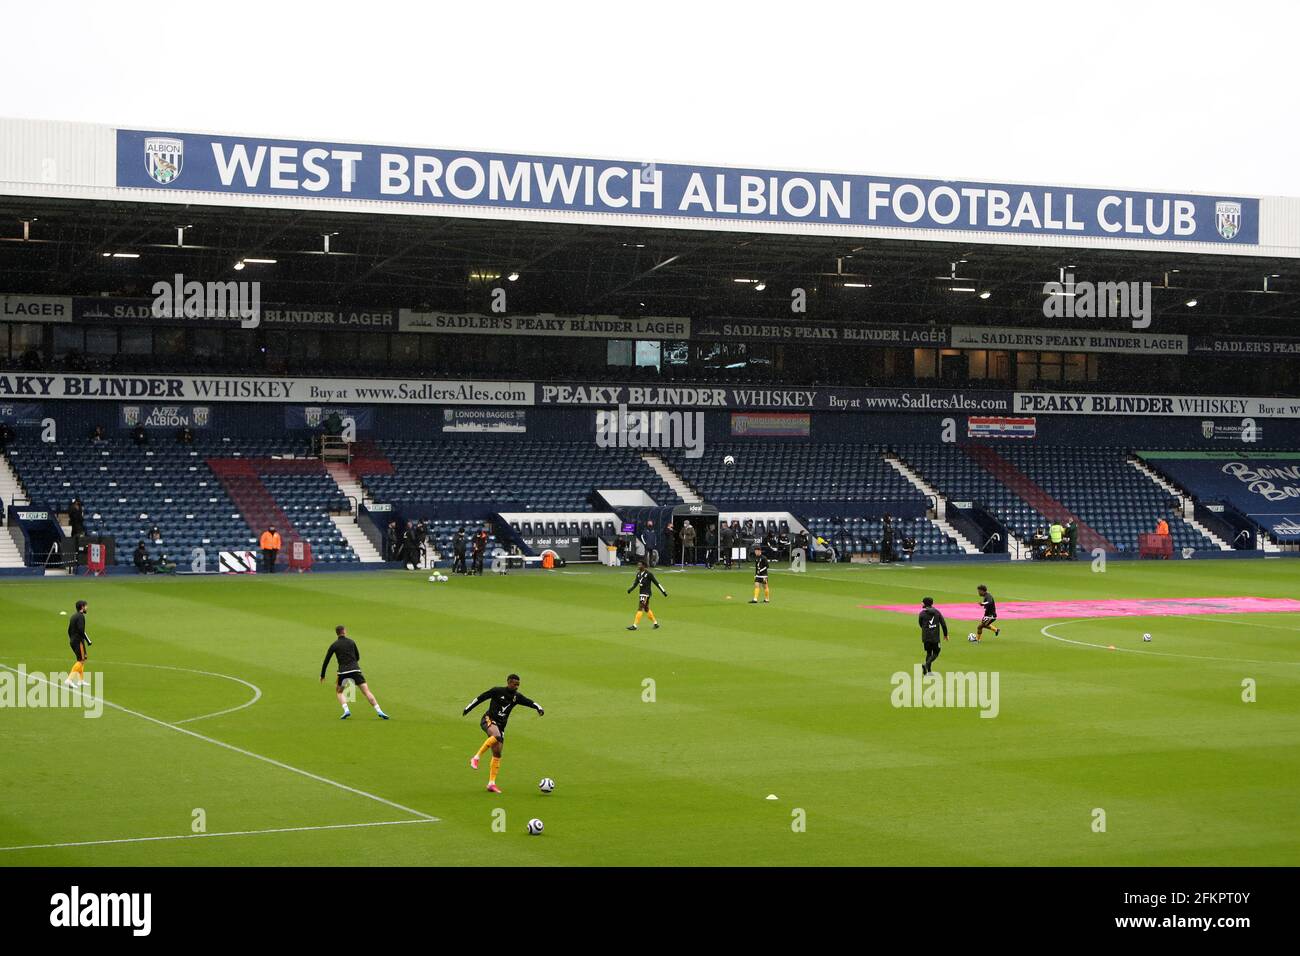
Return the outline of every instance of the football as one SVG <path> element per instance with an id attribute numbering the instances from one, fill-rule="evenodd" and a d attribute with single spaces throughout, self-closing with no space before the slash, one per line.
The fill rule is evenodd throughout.
<path id="1" fill-rule="evenodd" d="M 968 633 L 968 642 L 976 642 L 977 638 L 974 633 Z"/>
<path id="2" fill-rule="evenodd" d="M 1151 633 L 1143 633 L 1143 642 L 1150 642 L 1152 639 Z"/>
<path id="3" fill-rule="evenodd" d="M 543 778 L 538 785 L 542 793 L 549 793 L 555 788 L 555 782 L 550 778 Z"/>
<path id="4" fill-rule="evenodd" d="M 540 835 L 545 827 L 543 823 L 540 819 L 534 818 L 528 821 L 527 828 L 528 834 L 533 836 Z"/>
<path id="5" fill-rule="evenodd" d="M 727 466 L 735 466 L 735 460 L 734 456 L 730 455 L 726 455 L 723 459 L 723 464 Z"/>

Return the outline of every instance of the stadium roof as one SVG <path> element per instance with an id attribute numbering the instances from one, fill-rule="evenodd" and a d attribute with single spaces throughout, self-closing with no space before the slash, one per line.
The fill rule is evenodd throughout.
<path id="1" fill-rule="evenodd" d="M 1239 331 L 1279 332 L 1300 316 L 1300 200 L 777 171 L 358 145 L 0 119 L 0 293 L 147 296 L 154 283 L 182 272 L 188 280 L 260 279 L 263 301 L 290 304 L 484 311 L 493 286 L 508 288 L 510 311 L 679 316 L 791 317 L 791 289 L 806 290 L 810 318 L 892 323 L 1041 324 L 1045 282 L 1151 282 L 1156 316 L 1192 329 L 1240 323 Z"/>
<path id="2" fill-rule="evenodd" d="M 1240 331 L 1285 332 L 1300 318 L 1300 262 L 1288 259 L 1106 249 L 1075 249 L 605 226 L 306 210 L 0 196 L 0 292 L 58 295 L 149 295 L 152 284 L 178 273 L 197 280 L 259 279 L 266 302 L 483 311 L 494 286 L 508 289 L 510 311 L 791 318 L 790 290 L 806 289 L 810 317 L 890 323 L 1042 324 L 1043 284 L 1072 274 L 1077 280 L 1153 283 L 1156 317 L 1176 320 L 1181 331 L 1234 325 Z M 275 259 L 235 271 L 237 262 Z"/>

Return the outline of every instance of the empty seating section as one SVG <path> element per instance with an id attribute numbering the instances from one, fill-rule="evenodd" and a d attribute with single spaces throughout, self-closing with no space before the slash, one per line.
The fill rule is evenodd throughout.
<path id="1" fill-rule="evenodd" d="M 769 502 L 784 507 L 787 503 L 844 502 L 898 504 L 906 502 L 925 508 L 926 498 L 884 460 L 879 446 L 858 444 L 761 444 L 747 442 L 710 445 L 702 458 L 690 459 L 680 449 L 665 456 L 686 480 L 710 503 L 723 506 Z M 726 456 L 733 456 L 735 464 L 725 464 Z"/>
<path id="2" fill-rule="evenodd" d="M 1217 550 L 1214 543 L 1174 514 L 1170 494 L 1128 463 L 1129 453 L 1122 448 L 1062 448 L 1017 446 L 1000 451 L 1003 457 L 1121 550 L 1137 550 L 1138 534 L 1152 532 L 1161 516 L 1168 520 L 1174 547 L 1178 549 Z"/>
<path id="3" fill-rule="evenodd" d="M 883 518 L 842 518 L 813 516 L 806 520 L 810 535 L 823 538 L 827 544 L 835 549 L 838 560 L 848 560 L 854 555 L 879 553 L 883 530 Z M 961 554 L 961 548 L 955 540 L 950 538 L 926 518 L 896 518 L 893 522 L 895 549 L 900 555 L 904 552 L 904 539 L 915 540 L 915 555 L 922 556 Z"/>
<path id="4" fill-rule="evenodd" d="M 32 501 L 65 512 L 74 496 L 82 499 L 87 534 L 112 536 L 117 540 L 116 564 L 129 567 L 137 542 L 143 540 L 154 559 L 164 554 L 186 568 L 196 547 L 204 550 L 210 566 L 215 566 L 217 552 L 225 550 L 255 550 L 262 527 L 253 528 L 208 463 L 209 459 L 268 458 L 285 452 L 285 442 L 273 440 L 197 442 L 186 446 L 164 441 L 141 446 L 121 441 L 62 445 L 28 441 L 9 448 L 10 461 Z M 316 562 L 355 562 L 357 558 L 328 517 L 327 509 L 341 498 L 337 485 L 324 474 L 269 474 L 260 476 L 269 494 L 300 535 L 310 541 Z M 153 526 L 161 532 L 159 543 L 148 538 Z M 286 551 L 293 535 L 285 534 Z"/>
<path id="5" fill-rule="evenodd" d="M 591 442 L 497 441 L 434 441 L 394 440 L 379 443 L 395 469 L 392 475 L 368 475 L 363 484 L 375 500 L 399 505 L 403 502 L 491 502 L 496 510 L 511 510 L 511 505 L 551 511 L 581 511 L 591 509 L 590 495 L 597 488 L 642 489 L 661 505 L 677 504 L 680 500 L 667 485 L 633 450 L 598 448 Z"/>
<path id="6" fill-rule="evenodd" d="M 1048 525 L 1048 519 L 973 460 L 960 447 L 953 445 L 904 445 L 895 449 L 902 459 L 948 500 L 976 502 L 1020 537 L 1029 538 L 1037 527 Z"/>
<path id="7" fill-rule="evenodd" d="M 119 565 L 130 565 L 136 542 L 144 540 L 152 557 L 164 554 L 184 565 L 189 563 L 193 548 L 202 548 L 214 565 L 217 551 L 256 548 L 255 537 L 216 477 L 206 465 L 204 453 L 194 447 L 164 446 L 153 448 L 121 443 L 64 446 L 29 442 L 10 450 L 10 460 L 31 500 L 65 512 L 74 496 L 80 498 L 84 507 L 86 531 L 92 535 L 113 535 L 117 543 L 116 560 Z M 161 532 L 161 543 L 150 542 L 148 533 L 155 525 Z"/>
<path id="8" fill-rule="evenodd" d="M 346 509 L 349 505 L 328 473 L 312 474 L 279 474 L 260 472 L 259 478 L 291 523 L 298 536 L 310 543 L 314 561 L 333 563 L 355 563 L 359 559 L 329 515 L 330 507 Z"/>
<path id="9" fill-rule="evenodd" d="M 1175 548 L 1215 550 L 1213 543 L 1173 513 L 1168 493 L 1128 464 L 1129 451 L 1121 448 L 1017 445 L 1008 442 L 993 449 L 995 455 L 1064 508 L 1060 514 L 1053 508 L 1036 509 L 959 445 L 919 445 L 899 446 L 899 455 L 944 496 L 956 501 L 969 500 L 978 503 L 1023 539 L 1068 511 L 1122 552 L 1136 550 L 1138 534 L 1153 531 L 1160 517 L 1168 519 Z"/>

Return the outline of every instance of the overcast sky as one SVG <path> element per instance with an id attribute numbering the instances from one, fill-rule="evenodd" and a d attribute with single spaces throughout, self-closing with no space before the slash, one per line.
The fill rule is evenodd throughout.
<path id="1" fill-rule="evenodd" d="M 550 153 L 564 156 L 695 162 L 947 178 L 1300 196 L 1300 3 L 1201 2 L 975 3 L 913 2 L 896 11 L 865 2 L 656 2 L 652 3 L 354 2 L 46 2 L 4 5 L 0 22 L 0 116 L 77 120 L 174 131 L 202 130 L 369 143 Z"/>

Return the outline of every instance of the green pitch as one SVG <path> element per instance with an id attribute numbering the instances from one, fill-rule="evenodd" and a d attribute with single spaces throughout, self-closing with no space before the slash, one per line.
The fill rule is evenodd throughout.
<path id="1" fill-rule="evenodd" d="M 71 662 L 61 611 L 89 600 L 90 674 L 102 674 L 106 708 L 97 720 L 76 709 L 0 707 L 0 865 L 469 865 L 504 859 L 512 864 L 1149 865 L 1295 864 L 1300 844 L 1300 615 L 1272 613 L 1057 621 L 1009 618 L 1009 602 L 1296 594 L 1296 561 L 1199 561 L 1112 562 L 1105 574 L 1080 564 L 815 568 L 805 575 L 773 574 L 773 604 L 749 606 L 751 579 L 743 570 L 660 574 L 670 598 L 653 598 L 663 629 L 624 630 L 635 608 L 630 571 L 532 572 L 430 584 L 424 575 L 397 572 L 206 578 L 6 581 L 0 584 L 0 665 L 64 674 Z M 998 673 L 998 716 L 989 720 L 970 708 L 894 708 L 891 678 L 921 660 L 915 615 L 865 610 L 861 605 L 916 604 L 927 593 L 946 611 L 975 601 L 975 584 L 986 582 L 1003 609 L 1003 636 L 969 645 L 970 624 L 955 621 L 936 670 Z M 518 708 L 509 723 L 498 796 L 484 792 L 488 770 L 467 767 L 482 735 L 463 705 L 516 670 L 547 716 Z M 364 673 L 392 721 L 380 721 L 361 698 L 342 722 L 331 687 L 318 684 L 319 665 L 338 622 L 360 643 Z M 544 836 L 525 835 L 530 817 L 545 821 Z M 535 786 L 546 775 L 558 784 L 549 796 Z M 1248 678 L 1258 699 L 1242 701 Z"/>

